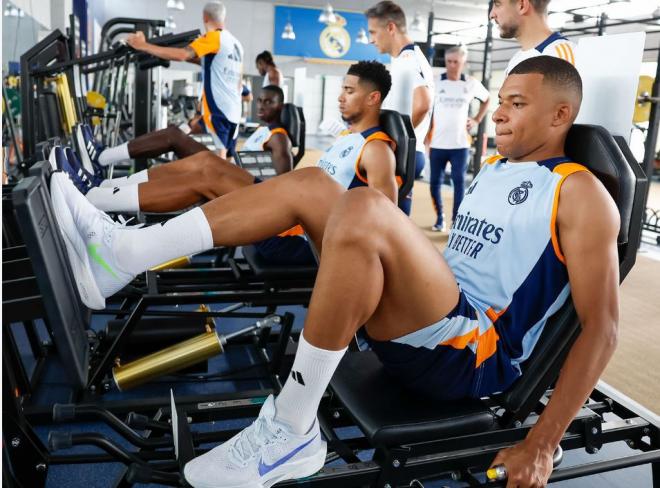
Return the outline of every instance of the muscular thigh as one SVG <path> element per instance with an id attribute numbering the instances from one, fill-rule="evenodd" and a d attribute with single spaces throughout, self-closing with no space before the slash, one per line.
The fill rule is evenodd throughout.
<path id="1" fill-rule="evenodd" d="M 383 208 L 382 219 L 378 227 L 383 234 L 383 242 L 379 247 L 384 276 L 384 286 L 382 298 L 375 312 L 367 324 L 369 335 L 376 340 L 390 340 L 418 330 L 444 318 L 458 303 L 458 287 L 454 276 L 440 252 L 408 217 L 383 197 Z"/>

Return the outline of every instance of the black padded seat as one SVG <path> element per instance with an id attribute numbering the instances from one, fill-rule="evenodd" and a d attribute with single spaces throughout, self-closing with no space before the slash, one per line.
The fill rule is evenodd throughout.
<path id="1" fill-rule="evenodd" d="M 264 279 L 309 279 L 310 281 L 314 279 L 318 268 L 316 265 L 307 266 L 297 265 L 281 265 L 273 264 L 265 260 L 259 253 L 254 246 L 251 245 L 242 247 L 242 252 L 245 259 L 255 274 L 256 277 Z"/>
<path id="2" fill-rule="evenodd" d="M 495 417 L 481 400 L 464 400 L 448 402 L 441 402 L 419 396 L 403 388 L 398 381 L 387 374 L 382 364 L 372 351 L 346 353 L 331 382 L 330 386 L 350 415 L 374 447 L 388 447 L 447 438 L 486 431 L 495 426 Z"/>

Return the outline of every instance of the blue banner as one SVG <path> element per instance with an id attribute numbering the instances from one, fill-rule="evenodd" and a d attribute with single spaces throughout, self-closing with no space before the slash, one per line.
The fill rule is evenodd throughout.
<path id="1" fill-rule="evenodd" d="M 379 53 L 373 45 L 356 42 L 360 29 L 364 29 L 368 36 L 367 20 L 363 13 L 339 11 L 335 10 L 336 22 L 332 24 L 325 24 L 317 21 L 323 10 L 313 8 L 282 6 L 275 6 L 274 54 L 318 59 L 356 61 L 365 60 L 377 60 L 383 63 L 390 63 L 389 55 Z M 295 40 L 282 39 L 281 35 L 287 22 L 291 23 L 296 36 Z"/>

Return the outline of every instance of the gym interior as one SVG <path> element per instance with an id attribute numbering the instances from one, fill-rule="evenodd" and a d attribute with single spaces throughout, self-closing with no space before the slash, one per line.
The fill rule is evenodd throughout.
<path id="1" fill-rule="evenodd" d="M 2 26 L 3 261 L 2 266 L 2 480 L 6 487 L 382 487 L 660 487 L 660 0 L 277 0 L 4 0 Z"/>

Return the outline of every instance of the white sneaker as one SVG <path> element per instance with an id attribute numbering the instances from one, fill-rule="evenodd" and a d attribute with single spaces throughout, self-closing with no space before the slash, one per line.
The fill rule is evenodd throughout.
<path id="1" fill-rule="evenodd" d="M 444 223 L 441 225 L 433 225 L 430 230 L 433 232 L 445 232 L 446 230 L 445 224 Z"/>
<path id="2" fill-rule="evenodd" d="M 125 272 L 118 266 L 112 247 L 113 235 L 121 226 L 115 223 L 103 212 L 95 208 L 75 187 L 66 174 L 59 172 L 51 175 L 50 190 L 54 213 L 61 232 L 79 293 L 84 304 L 91 309 L 98 310 L 105 308 L 105 298 L 117 292 L 132 280 L 134 276 Z"/>
<path id="3" fill-rule="evenodd" d="M 307 434 L 299 435 L 289 432 L 287 427 L 275 419 L 275 409 L 274 398 L 271 394 L 262 407 L 258 417 L 254 423 L 229 440 L 205 454 L 187 463 L 184 469 L 184 475 L 187 482 L 195 488 L 267 488 L 280 481 L 307 477 L 317 472 L 324 466 L 327 448 L 326 442 L 322 440 L 317 419 Z"/>

